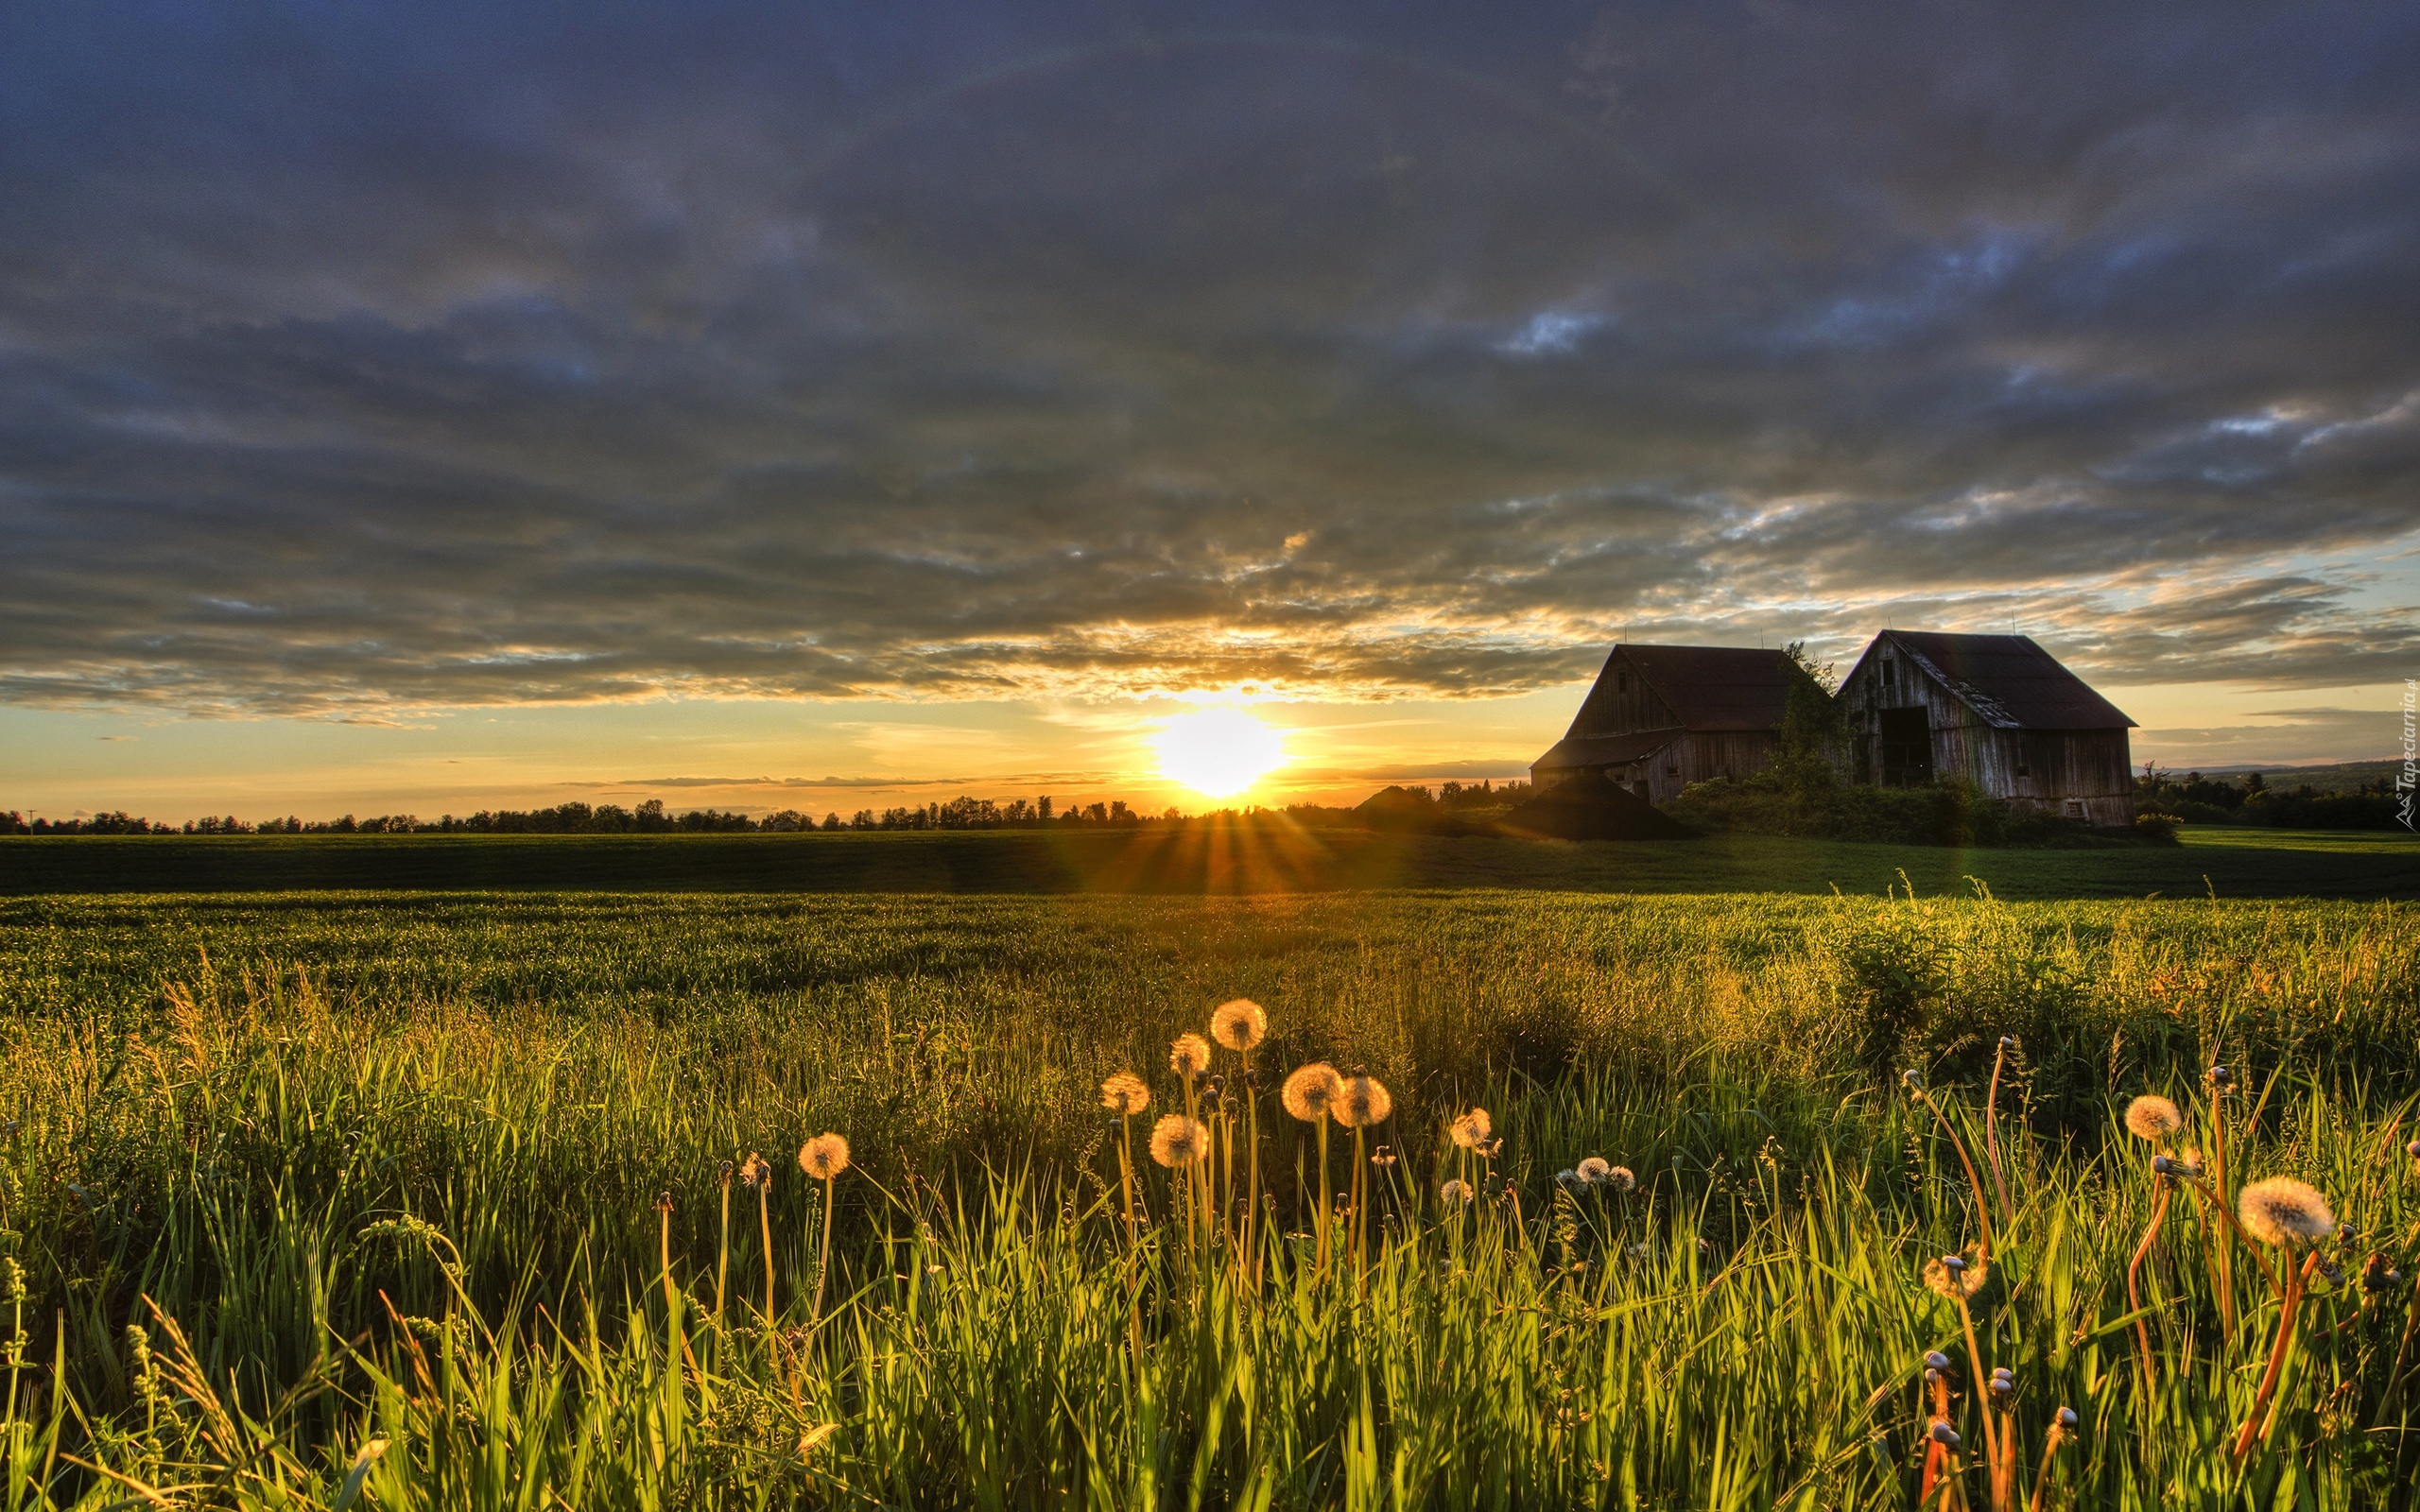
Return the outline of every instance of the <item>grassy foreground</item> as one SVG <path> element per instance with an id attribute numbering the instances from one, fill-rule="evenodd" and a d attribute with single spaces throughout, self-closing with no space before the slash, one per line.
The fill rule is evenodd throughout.
<path id="1" fill-rule="evenodd" d="M 1258 900 L 273 899 L 18 902 L 0 919 L 0 1228 L 26 1289 L 9 1337 L 6 1505 L 1914 1505 L 1937 1412 L 1962 1444 L 1935 1478 L 1987 1507 L 2000 1431 L 2048 1506 L 2388 1506 L 2420 1469 L 2411 1289 L 2363 1290 L 2367 1251 L 2411 1274 L 2420 1183 L 2404 1150 L 2420 1042 L 2420 928 L 2401 905 L 1595 899 L 1481 894 Z M 1180 1103 L 1167 1041 L 1236 992 L 1270 1005 L 1258 1068 L 1364 1063 L 1396 1093 L 1361 1207 L 1367 1247 L 1320 1267 L 1317 1143 L 1260 1089 L 1255 1150 L 1273 1218 L 1250 1235 L 1218 1160 L 1208 1222 L 1187 1230 L 1186 1185 L 1136 1150 L 1147 1213 L 1130 1247 L 1102 1074 L 1142 1072 L 1160 1114 Z M 2192 1191 L 2174 1190 L 2129 1299 L 2127 1271 L 2161 1192 L 2142 1144 L 2106 1127 L 2113 1099 L 2166 1087 L 2207 1138 L 2197 1067 L 2233 1065 L 2228 1182 L 2286 1173 L 2325 1192 L 2347 1233 L 2308 1300 L 2267 1412 L 2254 1412 L 2281 1312 L 2257 1265 Z M 1970 1354 L 1958 1311 L 1918 1278 L 1927 1258 L 1978 1254 L 1985 1220 L 1995 1234 Z M 787 1157 L 821 1128 L 851 1136 L 818 1314 L 824 1194 Z M 1981 1095 L 2001 1034 L 2018 1040 L 1996 1094 L 2000 1181 L 1982 1176 Z M 1484 1161 L 1445 1140 L 1446 1120 L 1477 1101 L 1507 1143 Z M 1909 1059 L 1930 1067 L 1957 1140 L 1892 1082 Z M 755 1149 L 778 1160 L 764 1206 L 717 1168 Z M 1634 1168 L 1634 1190 L 1557 1183 L 1588 1154 Z M 1985 1417 L 1978 1376 L 2012 1368 L 2015 1410 Z M 1239 1057 L 1219 1051 L 1234 1128 L 1250 1133 Z M 1926 1350 L 1950 1356 L 1945 1414 L 1923 1382 Z M 2059 1405 L 2081 1422 L 2035 1480 Z M 2241 1423 L 2274 1413 L 2267 1443 L 2237 1462 Z M 1349 1187 L 1351 1137 L 1335 1130 L 1329 1179 Z M 1440 1200 L 1449 1177 L 1479 1189 L 1469 1207 Z"/>
<path id="2" fill-rule="evenodd" d="M 1972 876 L 2004 897 L 2420 898 L 2420 840 L 2404 832 L 2289 832 L 2219 826 L 2187 829 L 2184 846 L 2040 850 L 1966 850 L 1722 834 L 1671 842 L 1580 843 L 1305 830 L 1268 817 L 1254 822 L 1182 829 L 778 834 L 0 837 L 0 895 L 326 890 L 551 890 L 1229 895 L 1384 888 L 1514 888 L 1588 892 L 1881 894 L 1910 881 L 1922 896 L 1965 890 Z"/>

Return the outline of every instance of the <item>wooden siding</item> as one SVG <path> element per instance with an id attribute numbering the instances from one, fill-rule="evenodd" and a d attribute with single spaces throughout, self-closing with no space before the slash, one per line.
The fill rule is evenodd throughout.
<path id="1" fill-rule="evenodd" d="M 1880 679 L 1881 657 L 1860 663 L 1840 692 L 1850 741 L 1848 766 L 1855 782 L 1883 782 L 1885 765 L 1881 732 L 1885 710 L 1923 709 L 1929 727 L 1933 775 L 1938 779 L 1962 776 L 2017 813 L 2048 811 L 2107 828 L 2133 824 L 2131 746 L 2127 730 L 2049 730 L 2004 729 L 1982 720 L 1960 698 L 1904 657 L 1895 657 L 1894 680 L 1887 688 Z"/>
<path id="2" fill-rule="evenodd" d="M 1636 793 L 1645 782 L 1645 798 L 1659 803 L 1674 798 L 1689 783 L 1723 777 L 1744 777 L 1764 767 L 1772 760 L 1778 737 L 1770 731 L 1684 732 L 1676 730 L 1673 744 L 1638 761 L 1600 768 L 1609 779 Z M 1536 773 L 1537 781 L 1551 782 L 1557 774 Z"/>

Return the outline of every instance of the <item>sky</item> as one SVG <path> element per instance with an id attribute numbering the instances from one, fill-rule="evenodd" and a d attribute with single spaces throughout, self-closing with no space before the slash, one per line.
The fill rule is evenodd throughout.
<path id="1" fill-rule="evenodd" d="M 2420 8 L 2362 5 L 1232 4 L 237 4 L 0 9 L 0 805 L 35 813 L 434 814 L 576 800 L 826 812 L 968 794 L 1203 804 L 1159 775 L 1152 737 L 1172 715 L 1235 705 L 1282 731 L 1288 760 L 1247 800 L 1348 799 L 1388 782 L 1513 777 L 1560 734 L 1613 641 L 1808 646 L 1841 668 L 1883 627 L 2030 633 L 2138 720 L 2134 754 L 2181 767 L 2399 755 L 2401 697 L 2420 658 Z"/>

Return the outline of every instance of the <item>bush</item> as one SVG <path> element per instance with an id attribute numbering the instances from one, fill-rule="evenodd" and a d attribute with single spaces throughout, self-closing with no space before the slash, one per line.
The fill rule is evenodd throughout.
<path id="1" fill-rule="evenodd" d="M 2177 820 L 2167 815 L 2156 813 L 2143 813 L 2137 815 L 2133 827 L 2136 837 L 2152 844 L 2178 845 Z"/>
<path id="2" fill-rule="evenodd" d="M 2048 815 L 2010 816 L 2003 805 L 1968 782 L 1953 780 L 1921 787 L 1886 788 L 1761 772 L 1741 780 L 1724 779 L 1692 784 L 1666 808 L 1676 817 L 1702 829 L 1864 842 L 1977 847 L 2059 847 L 2095 844 L 2095 834 L 2082 823 Z"/>

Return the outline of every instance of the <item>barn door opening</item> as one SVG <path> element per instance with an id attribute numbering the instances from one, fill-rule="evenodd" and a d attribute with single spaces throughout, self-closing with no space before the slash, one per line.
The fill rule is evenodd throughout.
<path id="1" fill-rule="evenodd" d="M 1928 784 L 1933 779 L 1932 755 L 1927 708 L 1920 706 L 1880 711 L 1880 735 L 1883 785 L 1896 787 Z"/>

